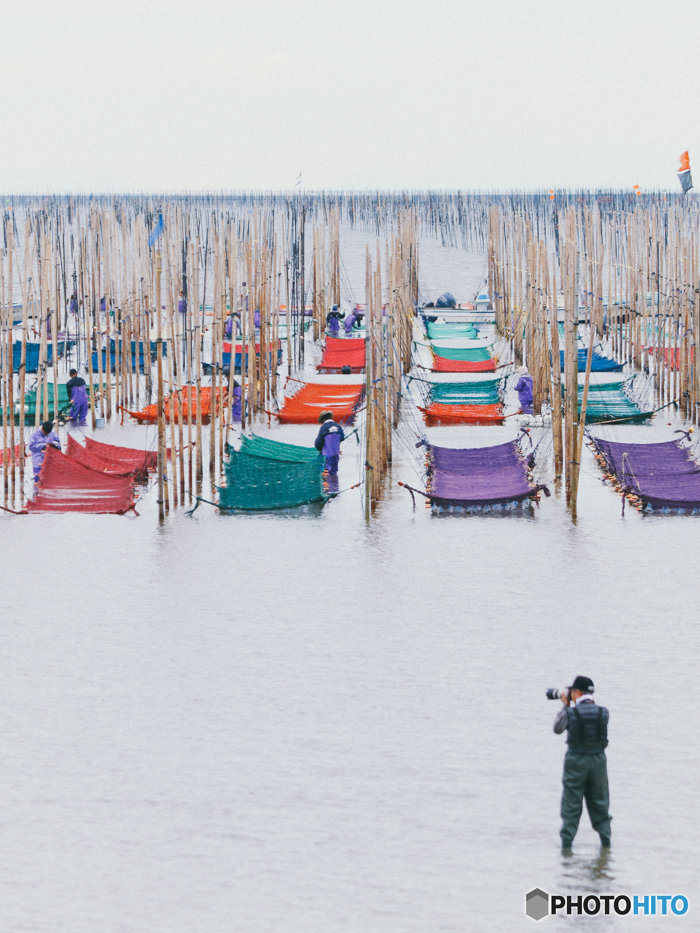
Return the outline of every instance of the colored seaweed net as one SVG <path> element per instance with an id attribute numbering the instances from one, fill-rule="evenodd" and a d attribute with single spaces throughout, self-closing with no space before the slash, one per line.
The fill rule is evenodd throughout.
<path id="1" fill-rule="evenodd" d="M 608 441 L 598 437 L 591 437 L 598 461 L 618 490 L 626 496 L 634 506 L 641 510 L 686 509 L 694 510 L 700 508 L 700 467 L 688 450 L 675 441 L 647 444 L 635 444 Z"/>
<path id="2" fill-rule="evenodd" d="M 324 502 L 326 498 L 323 483 L 323 460 L 314 449 L 314 459 L 305 459 L 291 459 L 297 457 L 299 448 L 293 448 L 290 452 L 282 449 L 288 446 L 277 442 L 265 442 L 264 446 L 254 440 L 247 445 L 258 449 L 256 455 L 228 448 L 228 458 L 225 468 L 226 485 L 218 488 L 220 510 L 263 511 L 290 508 L 316 502 Z"/>
<path id="3" fill-rule="evenodd" d="M 341 373 L 344 367 L 350 367 L 351 372 L 356 373 L 364 372 L 365 366 L 365 340 L 361 338 L 336 338 L 328 336 L 326 341 L 321 363 L 317 367 L 317 372 L 330 373 Z"/>
<path id="4" fill-rule="evenodd" d="M 347 423 L 352 421 L 364 395 L 364 385 L 357 385 L 302 383 L 298 391 L 293 395 L 285 397 L 282 408 L 275 416 L 283 423 L 316 423 L 321 412 L 325 410 L 332 410 L 336 421 Z"/>
<path id="5" fill-rule="evenodd" d="M 27 512 L 60 512 L 123 513 L 134 507 L 134 485 L 131 477 L 110 476 L 82 464 L 51 446 L 47 446 L 34 498 L 26 503 Z"/>

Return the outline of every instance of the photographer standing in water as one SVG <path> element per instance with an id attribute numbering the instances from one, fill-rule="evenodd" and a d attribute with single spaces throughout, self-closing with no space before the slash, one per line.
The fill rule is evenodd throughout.
<path id="1" fill-rule="evenodd" d="M 598 706 L 593 699 L 594 685 L 590 678 L 579 675 L 568 690 L 560 692 L 551 690 L 546 692 L 550 699 L 559 696 L 564 705 L 557 715 L 554 724 L 554 732 L 561 735 L 566 729 L 568 748 L 564 761 L 563 786 L 561 805 L 562 828 L 560 832 L 563 850 L 570 849 L 579 826 L 584 797 L 593 828 L 599 833 L 602 848 L 609 848 L 611 843 L 611 817 L 609 813 L 609 792 L 605 749 L 608 745 L 607 732 L 609 713 L 606 708 Z"/>

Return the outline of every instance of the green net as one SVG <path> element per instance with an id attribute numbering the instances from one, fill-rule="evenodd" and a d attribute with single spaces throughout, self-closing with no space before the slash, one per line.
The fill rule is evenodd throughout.
<path id="1" fill-rule="evenodd" d="M 48 420 L 56 420 L 57 416 L 54 410 L 54 383 L 48 383 L 48 411 L 44 405 L 44 391 L 43 386 L 40 393 L 40 410 L 39 423 Z M 25 424 L 28 428 L 36 423 L 37 393 L 35 389 L 25 392 Z M 70 404 L 66 384 L 58 384 L 58 417 L 68 414 Z M 14 405 L 14 424 L 19 425 L 20 402 L 16 399 Z M 0 409 L 0 424 L 3 424 L 3 417 L 7 409 Z M 86 385 L 86 391 L 90 396 L 90 389 Z"/>
<path id="2" fill-rule="evenodd" d="M 438 356 L 448 360 L 477 362 L 489 360 L 493 358 L 489 349 L 485 348 L 451 348 L 432 345 L 432 350 Z"/>
<path id="3" fill-rule="evenodd" d="M 632 422 L 643 421 L 650 417 L 651 413 L 642 411 L 625 393 L 621 383 L 608 383 L 589 387 L 586 411 L 586 423 L 597 423 L 614 420 Z M 578 402 L 580 415 L 583 394 L 583 385 L 578 386 Z"/>
<path id="4" fill-rule="evenodd" d="M 263 511 L 288 508 L 325 500 L 322 477 L 322 460 L 318 457 L 313 461 L 285 461 L 256 456 L 229 449 L 229 457 L 225 468 L 226 486 L 218 487 L 219 497 L 219 507 L 224 510 Z"/>
<path id="5" fill-rule="evenodd" d="M 473 339 L 478 339 L 478 330 L 472 323 L 456 324 L 449 324 L 434 323 L 426 321 L 426 328 L 427 334 L 430 339 L 454 339 L 458 338 Z"/>
<path id="6" fill-rule="evenodd" d="M 287 462 L 309 462 L 318 460 L 319 452 L 313 447 L 305 447 L 279 442 L 254 435 L 251 437 L 243 436 L 242 441 L 241 452 L 251 456 L 279 460 Z"/>
<path id="7" fill-rule="evenodd" d="M 430 401 L 448 404 L 473 404 L 477 405 L 495 404 L 500 401 L 499 384 L 499 379 L 474 382 L 454 383 L 435 383 L 431 385 L 430 394 Z"/>

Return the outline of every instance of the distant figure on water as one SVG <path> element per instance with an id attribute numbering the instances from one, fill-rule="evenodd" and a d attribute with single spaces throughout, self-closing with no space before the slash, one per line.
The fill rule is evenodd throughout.
<path id="1" fill-rule="evenodd" d="M 321 427 L 314 443 L 315 447 L 325 458 L 325 470 L 331 476 L 337 475 L 340 450 L 340 444 L 344 439 L 344 433 L 341 426 L 334 421 L 333 412 L 324 410 L 318 418 Z"/>
<path id="2" fill-rule="evenodd" d="M 241 401 L 242 395 L 240 383 L 234 378 L 233 382 L 232 401 L 232 421 L 236 422 L 241 420 L 242 412 Z M 229 365 L 225 365 L 222 370 L 223 374 L 227 380 L 230 385 L 231 371 Z"/>
<path id="3" fill-rule="evenodd" d="M 533 378 L 529 373 L 526 366 L 521 366 L 519 370 L 519 379 L 515 387 L 519 397 L 520 407 L 521 411 L 526 414 L 533 414 Z"/>
<path id="4" fill-rule="evenodd" d="M 355 308 L 347 317 L 344 322 L 344 328 L 346 336 L 350 336 L 354 327 L 360 328 L 364 314 L 359 309 Z"/>
<path id="5" fill-rule="evenodd" d="M 340 329 L 340 322 L 345 316 L 345 314 L 339 310 L 337 305 L 334 304 L 331 311 L 327 314 L 327 327 L 332 336 L 337 336 Z"/>
<path id="6" fill-rule="evenodd" d="M 88 400 L 85 381 L 82 377 L 78 376 L 76 369 L 70 369 L 70 378 L 66 385 L 69 400 L 71 403 L 71 407 L 69 415 L 73 427 L 86 425 L 86 421 L 88 410 Z"/>
<path id="7" fill-rule="evenodd" d="M 240 313 L 234 312 L 227 319 L 224 332 L 224 339 L 231 340 L 234 333 L 234 326 L 235 328 L 235 336 L 241 335 Z"/>
<path id="8" fill-rule="evenodd" d="M 554 733 L 560 734 L 567 730 L 568 749 L 565 757 L 561 806 L 562 827 L 560 833 L 563 850 L 569 850 L 578 829 L 584 798 L 593 828 L 599 834 L 601 845 L 606 850 L 611 844 L 611 817 L 609 813 L 609 790 L 605 749 L 608 744 L 607 732 L 609 715 L 607 708 L 597 706 L 593 698 L 594 682 L 588 677 L 578 676 L 568 690 L 562 692 L 560 697 L 564 705 L 555 718 Z"/>
<path id="9" fill-rule="evenodd" d="M 60 439 L 58 435 L 53 429 L 53 422 L 49 421 L 45 421 L 42 425 L 33 432 L 29 440 L 28 447 L 32 457 L 32 461 L 34 476 L 34 483 L 38 481 L 41 468 L 45 455 L 45 449 L 49 444 L 61 451 Z"/>

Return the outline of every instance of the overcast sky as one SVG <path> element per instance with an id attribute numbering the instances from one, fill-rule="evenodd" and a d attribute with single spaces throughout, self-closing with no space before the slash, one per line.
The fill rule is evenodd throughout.
<path id="1" fill-rule="evenodd" d="M 700 5 L 696 2 L 610 0 L 570 3 L 565 0 L 429 0 L 357 0 L 351 3 L 304 0 L 183 0 L 104 3 L 100 0 L 0 0 L 0 191 L 126 191 L 288 189 L 300 178 L 303 188 L 452 188 L 485 189 L 622 186 L 676 188 L 677 156 L 687 148 L 700 181 Z"/>

